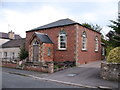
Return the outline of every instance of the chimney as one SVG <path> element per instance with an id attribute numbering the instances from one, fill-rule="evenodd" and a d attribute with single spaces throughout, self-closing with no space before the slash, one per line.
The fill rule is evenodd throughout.
<path id="1" fill-rule="evenodd" d="M 14 35 L 14 31 L 13 33 L 12 30 L 9 32 L 8 33 L 9 39 L 15 39 Z"/>

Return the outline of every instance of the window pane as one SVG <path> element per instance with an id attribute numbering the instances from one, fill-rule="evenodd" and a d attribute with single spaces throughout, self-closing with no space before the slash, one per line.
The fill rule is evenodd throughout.
<path id="1" fill-rule="evenodd" d="M 61 42 L 60 47 L 61 48 L 66 48 L 66 44 L 63 42 Z"/>
<path id="2" fill-rule="evenodd" d="M 48 48 L 48 54 L 46 55 L 50 56 L 51 54 L 51 50 L 52 49 Z"/>
<path id="3" fill-rule="evenodd" d="M 82 48 L 83 49 L 85 49 L 84 45 Z"/>
<path id="4" fill-rule="evenodd" d="M 64 38 L 60 38 L 60 41 L 64 41 Z"/>
<path id="5" fill-rule="evenodd" d="M 98 51 L 98 39 L 96 39 L 95 44 L 95 51 Z"/>
<path id="6" fill-rule="evenodd" d="M 65 41 L 66 39 L 66 37 L 64 36 L 60 36 L 60 41 Z"/>
<path id="7" fill-rule="evenodd" d="M 14 55 L 15 55 L 13 51 L 12 55 L 13 53 L 12 57 L 14 60 Z"/>
<path id="8" fill-rule="evenodd" d="M 7 58 L 7 52 L 4 52 L 4 58 Z"/>
<path id="9" fill-rule="evenodd" d="M 66 33 L 60 32 L 59 37 L 59 48 L 66 48 Z"/>
<path id="10" fill-rule="evenodd" d="M 83 43 L 82 48 L 85 49 L 85 43 Z"/>
<path id="11" fill-rule="evenodd" d="M 86 32 L 83 32 L 82 35 L 82 49 L 85 50 L 86 49 L 86 45 L 87 41 Z"/>
<path id="12" fill-rule="evenodd" d="M 34 41 L 33 45 L 38 45 L 40 43 L 38 41 Z"/>
<path id="13" fill-rule="evenodd" d="M 83 37 L 82 40 L 82 49 L 86 49 L 86 37 Z"/>

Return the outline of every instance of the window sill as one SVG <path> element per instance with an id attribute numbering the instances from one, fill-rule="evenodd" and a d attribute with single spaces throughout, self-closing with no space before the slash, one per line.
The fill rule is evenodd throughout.
<path id="1" fill-rule="evenodd" d="M 67 51 L 67 49 L 56 49 L 59 51 Z"/>
<path id="2" fill-rule="evenodd" d="M 81 51 L 87 51 L 87 49 L 81 49 Z"/>
<path id="3" fill-rule="evenodd" d="M 96 53 L 99 51 L 95 50 Z"/>

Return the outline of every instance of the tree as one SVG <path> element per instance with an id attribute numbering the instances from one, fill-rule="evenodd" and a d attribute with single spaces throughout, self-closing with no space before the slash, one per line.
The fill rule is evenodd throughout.
<path id="1" fill-rule="evenodd" d="M 111 23 L 113 23 L 107 26 L 109 27 L 113 30 L 110 30 L 108 34 L 106 36 L 110 39 L 108 40 L 106 45 L 107 45 L 106 51 L 107 53 L 107 57 L 109 53 L 113 48 L 118 47 L 120 46 L 120 20 L 115 20 L 117 21 L 110 20 Z"/>
<path id="2" fill-rule="evenodd" d="M 117 21 L 110 20 L 110 21 L 112 24 L 107 27 L 109 27 L 113 30 L 112 31 L 111 30 L 107 36 L 109 37 L 109 42 L 108 40 L 109 45 L 114 46 L 112 47 L 116 47 L 120 46 L 120 20 L 115 20 Z"/>
<path id="3" fill-rule="evenodd" d="M 99 25 L 95 24 L 96 25 L 86 23 L 82 23 L 82 25 L 86 27 L 94 30 L 98 32 L 100 32 L 102 29 Z"/>
<path id="4" fill-rule="evenodd" d="M 19 55 L 19 59 L 22 60 L 27 58 L 28 57 L 28 53 L 25 49 L 25 45 L 23 45 L 20 49 Z"/>

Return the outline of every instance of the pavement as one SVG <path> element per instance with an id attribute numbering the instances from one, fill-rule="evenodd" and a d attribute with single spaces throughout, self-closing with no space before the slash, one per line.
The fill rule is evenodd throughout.
<path id="1" fill-rule="evenodd" d="M 100 65 L 101 61 L 98 61 L 94 62 L 87 64 L 80 65 L 79 67 L 74 67 L 62 70 L 51 74 L 47 73 L 37 72 L 33 71 L 29 71 L 16 69 L 6 68 L 2 68 L 3 72 L 7 72 L 9 73 L 22 75 L 27 76 L 38 79 L 43 80 L 44 80 L 60 83 L 72 85 L 84 87 L 90 88 L 94 88 L 109 89 L 118 88 L 118 84 L 120 85 L 117 81 L 111 81 L 105 80 L 100 77 Z"/>

